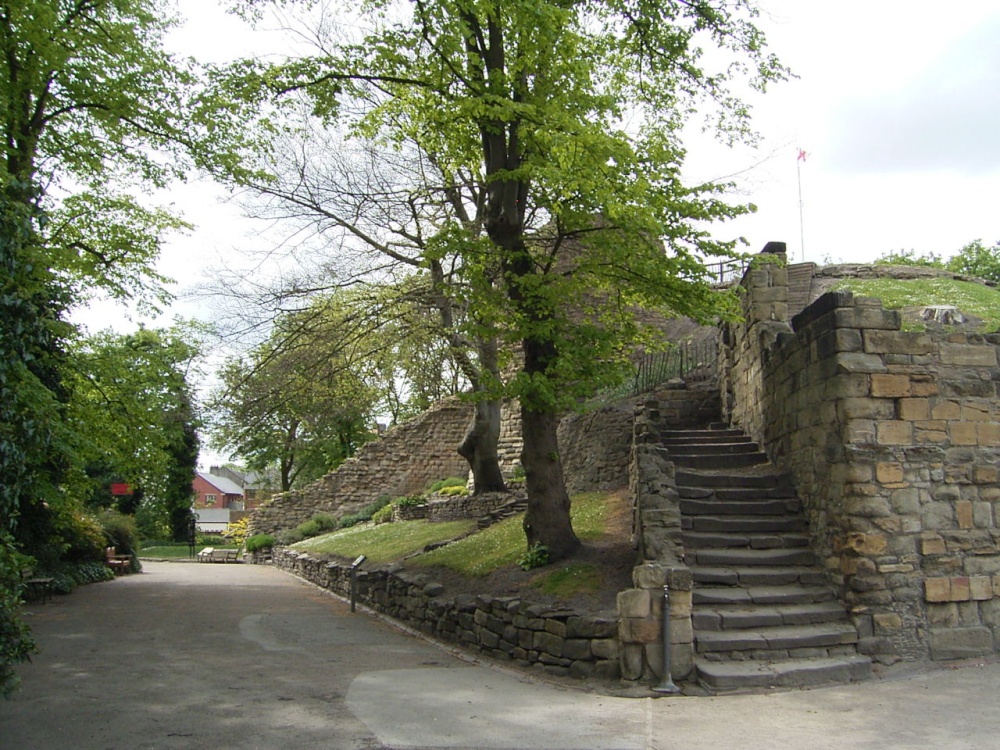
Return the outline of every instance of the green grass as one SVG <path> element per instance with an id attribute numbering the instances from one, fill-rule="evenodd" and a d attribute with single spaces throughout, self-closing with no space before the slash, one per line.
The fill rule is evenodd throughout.
<path id="1" fill-rule="evenodd" d="M 925 279 L 846 279 L 837 284 L 836 289 L 849 289 L 857 296 L 880 298 L 885 309 L 906 310 L 931 305 L 953 305 L 965 314 L 982 318 L 983 322 L 980 332 L 994 332 L 1000 329 L 1000 290 L 980 284 L 945 278 Z M 904 322 L 904 330 L 921 330 L 926 327 L 914 322 Z"/>
<path id="2" fill-rule="evenodd" d="M 422 520 L 373 525 L 364 524 L 292 544 L 291 549 L 336 555 L 345 558 L 354 558 L 363 553 L 373 563 L 393 562 L 423 549 L 427 545 L 451 540 L 475 529 L 475 521 L 435 523 Z M 495 524 L 484 530 L 437 549 L 411 558 L 406 564 L 417 566 L 443 566 L 467 576 L 481 577 L 500 567 L 515 565 L 525 551 L 525 536 L 521 525 L 523 516 L 519 515 Z M 571 513 L 574 529 L 581 540 L 593 540 L 603 535 L 609 511 L 605 493 L 585 493 L 574 496 Z M 573 585 L 578 585 L 584 574 L 578 571 L 569 578 Z"/>
<path id="3" fill-rule="evenodd" d="M 139 553 L 140 557 L 169 558 L 189 558 L 189 548 L 186 544 L 184 545 L 154 546 L 142 548 Z M 233 545 L 219 546 L 221 545 L 212 545 L 214 549 L 227 549 L 234 550 L 238 548 Z M 195 545 L 195 553 L 203 549 L 205 545 Z"/>
<path id="4" fill-rule="evenodd" d="M 354 558 L 363 553 L 373 563 L 391 562 L 423 549 L 426 545 L 450 540 L 475 528 L 475 522 L 471 520 L 437 523 L 431 523 L 425 520 L 380 524 L 363 524 L 309 539 L 291 545 L 292 549 L 311 552 L 331 554 L 346 558 Z"/>
<path id="5" fill-rule="evenodd" d="M 412 564 L 423 566 L 439 566 L 451 569 L 463 575 L 481 577 L 496 569 L 515 564 L 525 551 L 525 539 L 522 527 L 522 516 L 518 515 L 495 524 L 476 534 L 413 559 Z M 581 540 L 593 540 L 604 534 L 609 509 L 603 493 L 585 493 L 573 497 L 571 516 L 575 532 Z"/>
<path id="6" fill-rule="evenodd" d="M 559 597 L 567 597 L 577 594 L 597 592 L 602 584 L 601 572 L 592 564 L 571 564 L 544 574 L 532 583 L 532 587 L 537 589 L 543 593 Z"/>

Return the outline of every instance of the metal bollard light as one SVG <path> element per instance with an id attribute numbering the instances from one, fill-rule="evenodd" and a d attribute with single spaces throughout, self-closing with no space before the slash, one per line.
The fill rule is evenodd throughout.
<path id="1" fill-rule="evenodd" d="M 653 688 L 654 692 L 669 693 L 679 693 L 680 689 L 673 681 L 671 675 L 670 642 L 670 629 L 669 625 L 670 615 L 670 609 L 669 586 L 664 583 L 663 622 L 662 628 L 663 638 L 663 678 L 661 684 Z"/>
<path id="2" fill-rule="evenodd" d="M 366 556 L 362 554 L 352 562 L 350 573 L 350 590 L 351 595 L 350 600 L 350 611 L 354 614 L 356 607 L 357 585 L 357 570 L 360 565 L 365 562 Z"/>

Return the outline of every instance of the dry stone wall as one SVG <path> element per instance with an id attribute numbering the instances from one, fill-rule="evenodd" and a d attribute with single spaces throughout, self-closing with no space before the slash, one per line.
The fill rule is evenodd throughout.
<path id="1" fill-rule="evenodd" d="M 999 336 L 960 331 L 903 332 L 898 312 L 884 310 L 878 300 L 854 297 L 850 292 L 828 292 L 791 321 L 785 320 L 787 292 L 783 268 L 765 267 L 747 274 L 746 321 L 725 331 L 723 395 L 729 417 L 762 444 L 774 462 L 791 473 L 808 511 L 814 546 L 843 595 L 862 636 L 860 649 L 885 663 L 900 659 L 949 659 L 1000 652 L 1000 490 L 997 467 L 1000 460 Z"/>
<path id="2" fill-rule="evenodd" d="M 490 657 L 540 669 L 552 675 L 616 679 L 619 675 L 619 647 L 616 635 L 618 623 L 615 613 L 584 613 L 563 607 L 555 607 L 518 598 L 481 595 L 447 595 L 444 587 L 426 575 L 404 571 L 362 570 L 357 574 L 356 601 L 434 637 L 480 651 Z M 351 574 L 349 566 L 286 549 L 277 549 L 274 555 L 274 564 L 345 598 L 351 596 Z"/>

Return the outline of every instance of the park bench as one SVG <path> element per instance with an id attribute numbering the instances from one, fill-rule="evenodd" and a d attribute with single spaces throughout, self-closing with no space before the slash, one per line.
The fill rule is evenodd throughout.
<path id="1" fill-rule="evenodd" d="M 115 575 L 120 575 L 129 572 L 131 565 L 131 555 L 117 555 L 115 547 L 106 547 L 106 563 L 112 570 Z"/>
<path id="2" fill-rule="evenodd" d="M 211 547 L 206 547 L 198 553 L 198 558 L 199 562 L 220 562 L 225 563 L 234 562 L 239 562 L 240 554 L 240 550 L 217 550 Z"/>

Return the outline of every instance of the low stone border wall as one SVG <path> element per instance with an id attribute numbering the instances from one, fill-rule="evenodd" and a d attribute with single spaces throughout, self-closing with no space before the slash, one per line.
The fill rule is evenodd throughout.
<path id="1" fill-rule="evenodd" d="M 531 602 L 523 599 L 482 595 L 445 596 L 445 588 L 425 575 L 405 571 L 359 570 L 357 577 L 357 602 L 436 638 L 479 651 L 491 657 L 525 666 L 536 666 L 551 675 L 584 678 L 616 679 L 620 676 L 618 618 L 615 613 L 591 614 Z M 350 567 L 284 548 L 276 548 L 273 553 L 274 565 L 344 597 L 350 597 Z"/>

